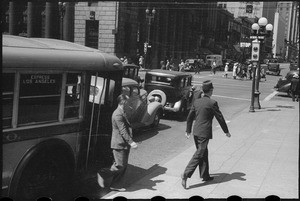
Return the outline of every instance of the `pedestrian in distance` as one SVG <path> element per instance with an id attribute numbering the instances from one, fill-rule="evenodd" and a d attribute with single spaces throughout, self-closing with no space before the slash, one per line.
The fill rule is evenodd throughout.
<path id="1" fill-rule="evenodd" d="M 166 70 L 166 66 L 164 61 L 160 61 L 160 67 L 162 70 Z"/>
<path id="2" fill-rule="evenodd" d="M 235 64 L 234 62 L 232 74 L 233 75 L 233 79 L 236 79 L 238 66 L 238 65 L 237 61 Z"/>
<path id="3" fill-rule="evenodd" d="M 191 134 L 191 130 L 194 119 L 195 121 L 193 131 L 194 141 L 197 149 L 186 167 L 183 174 L 181 175 L 183 188 L 186 189 L 187 178 L 191 177 L 198 165 L 199 169 L 200 176 L 205 182 L 213 180 L 209 173 L 208 148 L 208 143 L 211 138 L 212 140 L 212 121 L 215 116 L 227 137 L 231 137 L 231 136 L 224 118 L 220 110 L 219 109 L 217 101 L 210 98 L 212 96 L 214 87 L 213 86 L 212 81 L 208 80 L 203 82 L 202 89 L 204 96 L 195 100 L 189 113 L 187 118 L 186 131 L 186 137 L 189 138 Z"/>
<path id="4" fill-rule="evenodd" d="M 121 179 L 125 172 L 128 164 L 128 160 L 129 156 L 130 148 L 137 148 L 137 144 L 133 141 L 132 136 L 132 129 L 124 111 L 124 106 L 128 98 L 126 95 L 122 94 L 117 97 L 118 106 L 112 115 L 112 130 L 111 147 L 113 154 L 114 162 L 110 168 L 106 168 L 100 169 L 97 174 L 97 180 L 100 187 L 104 188 L 108 187 L 112 190 L 120 191 L 124 191 L 127 189 L 115 187 L 114 185 L 117 185 L 117 181 Z"/>
<path id="5" fill-rule="evenodd" d="M 261 66 L 260 78 L 264 78 L 266 82 L 266 77 L 267 65 L 262 65 L 264 66 Z"/>
<path id="6" fill-rule="evenodd" d="M 248 70 L 249 79 L 252 80 L 252 69 L 253 67 L 251 63 L 248 65 L 248 67 L 247 72 Z"/>
<path id="7" fill-rule="evenodd" d="M 201 67 L 202 69 L 204 67 L 204 63 L 203 59 L 197 59 L 194 61 L 195 69 L 195 74 L 198 74 L 196 73 L 200 74 Z"/>
<path id="8" fill-rule="evenodd" d="M 216 66 L 217 68 L 216 64 L 216 60 L 213 60 L 212 64 L 211 65 L 211 70 L 212 74 L 214 74 L 215 76 L 216 70 Z"/>
<path id="9" fill-rule="evenodd" d="M 299 82 L 299 74 L 295 73 L 294 74 L 291 80 L 291 87 L 290 87 L 292 99 L 293 103 L 296 99 L 297 103 L 299 100 L 299 92 L 300 94 L 299 89 L 300 91 Z"/>
<path id="10" fill-rule="evenodd" d="M 181 61 L 179 65 L 179 70 L 180 72 L 184 72 L 185 70 L 185 64 L 182 58 Z"/>
<path id="11" fill-rule="evenodd" d="M 139 65 L 140 69 L 143 69 L 144 63 L 144 57 L 141 55 L 139 58 Z"/>
<path id="12" fill-rule="evenodd" d="M 226 77 L 227 78 L 229 66 L 229 65 L 228 61 L 225 65 L 224 70 L 224 77 Z"/>
<path id="13" fill-rule="evenodd" d="M 170 70 L 170 62 L 167 58 L 166 63 L 166 70 Z"/>
<path id="14" fill-rule="evenodd" d="M 127 64 L 128 64 L 128 60 L 126 56 L 124 56 L 124 62 L 122 63 Z"/>

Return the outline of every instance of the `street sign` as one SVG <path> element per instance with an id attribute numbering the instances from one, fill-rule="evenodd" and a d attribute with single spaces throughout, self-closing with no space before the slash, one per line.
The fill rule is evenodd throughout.
<path id="1" fill-rule="evenodd" d="M 259 41 L 260 40 L 264 40 L 265 36 L 258 36 Z"/>
<path id="2" fill-rule="evenodd" d="M 257 39 L 257 36 L 253 35 L 249 37 L 251 38 L 249 39 Z"/>
<path id="3" fill-rule="evenodd" d="M 241 42 L 240 45 L 240 47 L 250 47 L 251 45 L 251 43 L 245 42 Z"/>

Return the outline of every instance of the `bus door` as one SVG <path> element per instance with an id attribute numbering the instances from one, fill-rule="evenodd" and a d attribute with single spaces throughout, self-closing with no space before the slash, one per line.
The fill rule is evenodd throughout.
<path id="1" fill-rule="evenodd" d="M 86 166 L 92 163 L 98 167 L 103 167 L 111 165 L 113 160 L 112 153 L 110 146 L 111 136 L 112 132 L 111 121 L 111 117 L 114 110 L 116 106 L 116 98 L 115 89 L 116 81 L 107 77 L 101 76 L 100 74 L 96 74 L 91 76 L 90 83 L 90 91 L 88 99 L 88 108 L 86 113 L 89 121 L 87 126 L 88 132 L 88 145 L 87 150 L 86 161 Z"/>

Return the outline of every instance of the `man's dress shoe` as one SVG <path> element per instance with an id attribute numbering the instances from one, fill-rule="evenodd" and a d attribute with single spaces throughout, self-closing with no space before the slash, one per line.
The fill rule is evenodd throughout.
<path id="1" fill-rule="evenodd" d="M 211 181 L 215 178 L 213 177 L 209 177 L 202 180 L 206 182 L 208 181 Z"/>
<path id="2" fill-rule="evenodd" d="M 182 173 L 181 177 L 182 179 L 181 185 L 182 183 L 183 188 L 186 189 L 186 184 L 187 178 L 184 177 Z"/>

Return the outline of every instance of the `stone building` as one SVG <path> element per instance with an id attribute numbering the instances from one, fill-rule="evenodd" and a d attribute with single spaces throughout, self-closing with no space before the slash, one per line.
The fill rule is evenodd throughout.
<path id="1" fill-rule="evenodd" d="M 240 30 L 241 23 L 236 23 L 233 15 L 224 9 L 217 6 L 217 2 L 206 2 L 184 3 L 123 1 L 119 2 L 115 1 L 93 1 L 71 2 L 36 1 L 19 3 L 19 1 L 6 1 L 3 3 L 2 22 L 4 28 L 2 32 L 14 35 L 21 35 L 27 37 L 41 37 L 61 39 L 77 43 L 101 50 L 105 52 L 114 54 L 119 57 L 127 56 L 133 62 L 137 63 L 137 59 L 139 55 L 144 55 L 147 68 L 159 68 L 159 61 L 173 58 L 176 64 L 181 59 L 204 57 L 208 54 L 222 54 L 224 58 L 229 57 L 228 52 L 239 51 L 232 47 L 240 40 Z"/>

